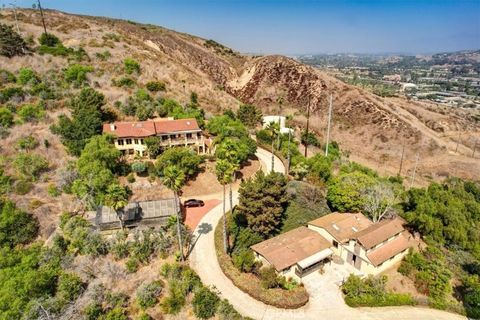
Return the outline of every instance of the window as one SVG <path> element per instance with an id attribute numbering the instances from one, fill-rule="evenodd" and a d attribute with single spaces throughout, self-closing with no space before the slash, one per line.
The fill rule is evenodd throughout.
<path id="1" fill-rule="evenodd" d="M 134 144 L 138 144 L 138 139 L 134 139 Z"/>
<path id="2" fill-rule="evenodd" d="M 338 248 L 338 242 L 335 240 L 333 240 L 332 243 L 335 248 Z"/>
<path id="3" fill-rule="evenodd" d="M 192 138 L 192 133 L 187 133 L 186 136 L 188 139 Z"/>
<path id="4" fill-rule="evenodd" d="M 143 145 L 144 143 L 144 139 L 140 139 L 140 144 Z"/>
<path id="5" fill-rule="evenodd" d="M 162 137 L 162 141 L 168 140 L 169 137 L 165 135 L 163 136 Z"/>
<path id="6" fill-rule="evenodd" d="M 126 139 L 126 144 L 128 145 L 132 144 L 132 139 Z"/>
<path id="7" fill-rule="evenodd" d="M 123 139 L 119 139 L 118 141 L 117 139 L 117 144 L 123 146 L 124 144 L 124 140 Z"/>

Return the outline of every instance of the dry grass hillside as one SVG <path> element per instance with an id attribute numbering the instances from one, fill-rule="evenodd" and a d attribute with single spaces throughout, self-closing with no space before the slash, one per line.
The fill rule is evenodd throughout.
<path id="1" fill-rule="evenodd" d="M 293 123 L 302 128 L 305 124 L 306 107 L 310 105 L 312 113 L 311 125 L 320 138 L 324 138 L 329 95 L 333 93 L 333 137 L 354 161 L 377 168 L 381 173 L 394 174 L 398 172 L 403 145 L 405 145 L 405 158 L 402 175 L 409 175 L 414 168 L 415 154 L 419 154 L 418 174 L 420 183 L 449 176 L 459 176 L 465 178 L 478 178 L 480 174 L 480 152 L 472 159 L 473 147 L 476 139 L 480 138 L 480 125 L 473 111 L 448 108 L 426 103 L 410 102 L 403 98 L 382 98 L 355 87 L 346 84 L 320 71 L 283 56 L 250 57 L 242 55 L 215 42 L 155 26 L 113 19 L 75 15 L 54 11 L 46 11 L 47 28 L 57 35 L 67 47 L 83 47 L 91 58 L 90 64 L 95 66 L 96 72 L 88 76 L 90 83 L 106 95 L 109 105 L 126 99 L 133 89 L 123 89 L 112 86 L 111 79 L 120 76 L 124 57 L 133 57 L 141 63 L 142 73 L 137 80 L 140 84 L 155 79 L 164 81 L 168 87 L 164 97 L 173 97 L 182 102 L 187 102 L 191 91 L 198 92 L 200 104 L 209 112 L 216 113 L 224 109 L 237 108 L 240 103 L 252 103 L 260 106 L 265 114 L 276 112 L 295 115 Z M 29 66 L 40 72 L 64 67 L 67 63 L 64 59 L 34 54 L 10 59 L 0 58 L 1 67 L 13 71 L 23 66 Z M 21 33 L 26 37 L 31 36 L 36 40 L 42 31 L 39 13 L 32 10 L 22 10 L 18 16 Z M 106 61 L 97 60 L 94 55 L 109 50 L 112 56 Z M 1 19 L 13 25 L 13 13 L 5 10 Z M 460 136 L 458 150 L 456 141 Z"/>

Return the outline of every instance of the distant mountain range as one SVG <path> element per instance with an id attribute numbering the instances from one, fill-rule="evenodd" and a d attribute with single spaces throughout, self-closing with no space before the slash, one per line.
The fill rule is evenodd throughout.
<path id="1" fill-rule="evenodd" d="M 122 73 L 119 66 L 126 57 L 133 57 L 140 62 L 143 71 L 138 80 L 140 85 L 154 79 L 163 80 L 167 86 L 165 97 L 175 98 L 182 103 L 188 101 L 190 92 L 195 91 L 198 95 L 201 106 L 211 113 L 219 113 L 228 108 L 237 109 L 240 103 L 255 104 L 262 108 L 264 114 L 280 113 L 294 115 L 293 123 L 299 131 L 305 126 L 307 105 L 311 107 L 311 127 L 323 140 L 329 96 L 333 93 L 333 137 L 353 160 L 379 168 L 392 175 L 397 173 L 403 144 L 407 147 L 403 171 L 413 170 L 415 154 L 420 153 L 422 161 L 418 168 L 420 175 L 427 179 L 450 175 L 465 177 L 480 177 L 480 168 L 473 159 L 467 156 L 471 151 L 468 139 L 464 139 L 465 146 L 460 144 L 460 156 L 449 153 L 456 146 L 449 136 L 458 136 L 459 132 L 473 132 L 480 135 L 478 122 L 470 110 L 456 110 L 418 102 L 411 102 L 401 98 L 381 98 L 361 89 L 348 85 L 317 69 L 285 56 L 249 56 L 243 55 L 212 40 L 208 40 L 156 26 L 109 18 L 75 15 L 47 9 L 46 16 L 48 29 L 60 38 L 65 45 L 71 47 L 83 47 L 91 59 L 90 64 L 100 71 L 90 74 L 90 83 L 106 95 L 109 106 L 124 100 L 133 93 L 131 89 L 123 89 L 113 85 L 111 79 L 120 77 Z M 63 68 L 70 63 L 64 58 L 35 54 L 10 59 L 0 58 L 1 67 L 15 72 L 22 66 L 29 66 L 42 73 Z M 39 11 L 23 9 L 17 12 L 21 33 L 26 37 L 37 39 L 43 31 Z M 478 61 L 480 51 L 472 51 L 417 57 L 413 58 L 420 60 L 438 59 L 448 61 Z M 13 11 L 2 11 L 2 20 L 14 24 Z M 111 57 L 102 60 L 94 57 L 109 51 Z M 356 59 L 357 55 L 343 55 Z"/>

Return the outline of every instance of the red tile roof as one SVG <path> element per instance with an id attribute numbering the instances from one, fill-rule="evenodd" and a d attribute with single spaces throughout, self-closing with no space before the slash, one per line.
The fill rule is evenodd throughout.
<path id="1" fill-rule="evenodd" d="M 367 256 L 374 266 L 378 267 L 377 266 L 400 253 L 411 246 L 411 244 L 404 234 L 400 234 L 399 236 L 383 245 L 367 253 Z"/>
<path id="2" fill-rule="evenodd" d="M 162 133 L 178 132 L 187 131 L 199 131 L 201 130 L 198 125 L 196 119 L 180 119 L 176 120 L 166 120 L 154 121 L 157 133 L 161 134 Z"/>
<path id="3" fill-rule="evenodd" d="M 274 266 L 277 271 L 283 270 L 327 248 L 331 247 L 331 244 L 317 232 L 302 226 L 252 246 L 251 249 L 263 256 L 270 264 Z"/>
<path id="4" fill-rule="evenodd" d="M 161 134 L 190 131 L 201 131 L 196 120 L 197 119 L 179 119 L 177 120 L 152 120 L 132 122 L 117 122 L 109 124 L 109 123 L 103 125 L 103 133 L 110 133 L 120 138 L 135 137 L 139 138 L 151 136 L 158 134 Z"/>

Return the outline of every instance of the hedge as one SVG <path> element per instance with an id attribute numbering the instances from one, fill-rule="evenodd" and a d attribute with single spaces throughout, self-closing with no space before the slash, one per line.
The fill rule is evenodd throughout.
<path id="1" fill-rule="evenodd" d="M 391 306 L 412 305 L 416 305 L 416 301 L 411 295 L 407 294 L 387 293 L 381 297 L 370 295 L 345 296 L 345 303 L 351 307 L 378 307 Z"/>

